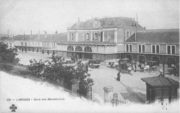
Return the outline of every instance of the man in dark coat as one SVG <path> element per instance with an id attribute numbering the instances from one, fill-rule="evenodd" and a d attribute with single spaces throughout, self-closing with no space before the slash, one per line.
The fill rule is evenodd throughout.
<path id="1" fill-rule="evenodd" d="M 120 76 L 121 76 L 119 71 L 117 74 L 117 80 L 120 81 Z"/>

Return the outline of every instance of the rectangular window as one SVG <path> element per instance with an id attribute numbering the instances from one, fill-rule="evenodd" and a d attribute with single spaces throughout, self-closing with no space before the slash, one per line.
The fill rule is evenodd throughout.
<path id="1" fill-rule="evenodd" d="M 142 53 L 145 53 L 145 45 L 142 45 Z"/>
<path id="2" fill-rule="evenodd" d="M 130 45 L 130 52 L 132 52 L 132 45 Z"/>
<path id="3" fill-rule="evenodd" d="M 21 46 L 23 46 L 23 42 L 21 42 Z"/>
<path id="4" fill-rule="evenodd" d="M 141 45 L 139 45 L 139 53 L 141 53 Z"/>
<path id="5" fill-rule="evenodd" d="M 175 54 L 175 46 L 172 46 L 172 54 Z"/>
<path id="6" fill-rule="evenodd" d="M 86 36 L 86 40 L 89 40 L 89 33 L 87 33 Z"/>
<path id="7" fill-rule="evenodd" d="M 167 46 L 167 54 L 171 54 L 171 50 L 170 46 Z"/>
<path id="8" fill-rule="evenodd" d="M 155 53 L 155 45 L 152 45 L 152 53 Z"/>
<path id="9" fill-rule="evenodd" d="M 126 52 L 128 52 L 128 45 L 126 45 Z"/>
<path id="10" fill-rule="evenodd" d="M 129 32 L 127 30 L 127 37 L 129 37 Z"/>
<path id="11" fill-rule="evenodd" d="M 156 53 L 159 53 L 159 45 L 156 45 Z"/>

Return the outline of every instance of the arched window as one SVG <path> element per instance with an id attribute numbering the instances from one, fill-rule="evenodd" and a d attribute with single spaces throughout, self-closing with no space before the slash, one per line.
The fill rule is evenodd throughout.
<path id="1" fill-rule="evenodd" d="M 76 51 L 82 51 L 82 48 L 79 46 L 77 46 L 75 50 Z"/>
<path id="2" fill-rule="evenodd" d="M 84 51 L 87 52 L 92 52 L 92 51 L 91 47 L 87 46 L 88 47 L 85 47 Z"/>
<path id="3" fill-rule="evenodd" d="M 72 46 L 68 46 L 67 51 L 74 51 L 74 48 Z"/>

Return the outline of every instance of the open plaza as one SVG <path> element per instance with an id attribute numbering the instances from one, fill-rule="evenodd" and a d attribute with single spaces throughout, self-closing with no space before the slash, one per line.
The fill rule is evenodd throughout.
<path id="1" fill-rule="evenodd" d="M 146 102 L 146 83 L 141 80 L 141 78 L 145 78 L 150 77 L 159 76 L 160 73 L 158 69 L 163 67 L 157 67 L 159 68 L 155 71 L 150 72 L 148 71 L 144 72 L 140 72 L 140 69 L 136 69 L 138 70 L 135 72 L 133 70 L 132 75 L 125 73 L 126 74 L 121 73 L 120 81 L 116 81 L 118 70 L 114 68 L 112 68 L 105 62 L 101 62 L 99 68 L 89 68 L 89 69 L 88 73 L 92 76 L 90 76 L 93 80 L 94 81 L 94 85 L 92 87 L 92 100 L 97 101 L 101 102 L 99 103 L 104 103 L 105 99 L 105 94 L 106 92 L 104 90 L 105 87 L 112 87 L 113 89 L 112 94 L 116 93 L 118 94 L 118 98 L 121 102 L 128 103 L 134 103 L 145 104 Z M 32 52 L 26 53 L 19 52 L 18 58 L 20 58 L 20 63 L 26 65 L 30 64 L 29 60 L 32 59 L 40 60 L 41 59 L 45 61 L 46 60 L 52 60 L 52 56 L 47 54 L 45 55 L 40 54 L 42 53 L 36 53 Z M 176 81 L 179 81 L 179 77 L 177 77 L 173 75 L 169 75 L 168 72 L 168 66 L 166 66 L 165 70 L 165 76 L 172 79 Z"/>

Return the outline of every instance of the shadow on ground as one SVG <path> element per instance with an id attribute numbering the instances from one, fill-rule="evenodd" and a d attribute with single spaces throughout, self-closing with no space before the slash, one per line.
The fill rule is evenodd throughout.
<path id="1" fill-rule="evenodd" d="M 127 93 L 120 93 L 125 100 L 128 100 L 134 103 L 139 103 L 144 104 L 146 100 L 146 95 L 141 93 L 142 92 L 134 92 L 132 89 L 121 82 L 121 83 L 126 89 Z"/>

